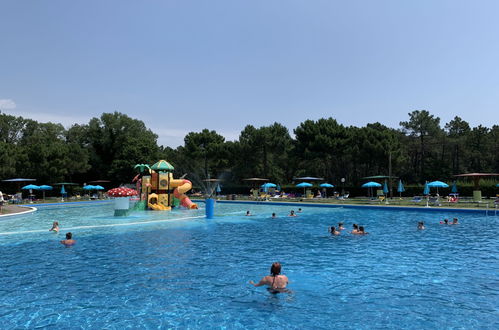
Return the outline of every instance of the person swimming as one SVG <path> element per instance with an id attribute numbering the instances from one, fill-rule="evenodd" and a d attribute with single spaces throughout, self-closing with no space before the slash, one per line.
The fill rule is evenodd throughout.
<path id="1" fill-rule="evenodd" d="M 458 222 L 458 218 L 453 218 L 453 220 L 451 224 L 453 225 L 460 224 Z"/>
<path id="2" fill-rule="evenodd" d="M 251 216 L 251 214 L 249 210 L 246 212 L 246 216 Z"/>
<path id="3" fill-rule="evenodd" d="M 249 281 L 249 283 L 256 287 L 259 287 L 264 285 L 268 286 L 267 290 L 271 293 L 275 294 L 284 292 L 288 292 L 287 286 L 289 282 L 287 276 L 281 274 L 281 264 L 278 262 L 274 262 L 271 267 L 270 270 L 271 275 L 265 276 L 257 283 L 252 282 L 254 281 Z"/>
<path id="4" fill-rule="evenodd" d="M 58 233 L 59 231 L 59 223 L 56 221 L 54 221 L 51 229 L 48 230 L 50 231 L 54 231 L 52 232 Z"/>
<path id="5" fill-rule="evenodd" d="M 272 213 L 271 219 L 272 218 L 276 218 L 276 216 L 277 218 L 276 213 Z"/>
<path id="6" fill-rule="evenodd" d="M 296 215 L 294 210 L 291 210 L 289 216 L 291 217 L 295 217 L 298 215 Z"/>
<path id="7" fill-rule="evenodd" d="M 359 226 L 359 229 L 358 234 L 361 235 L 365 235 L 370 233 L 366 232 L 365 231 L 365 230 L 363 226 Z"/>
<path id="8" fill-rule="evenodd" d="M 443 223 L 441 220 L 440 223 L 441 224 L 449 225 L 449 223 L 448 219 L 444 219 Z"/>
<path id="9" fill-rule="evenodd" d="M 338 230 L 341 230 L 339 231 L 344 230 L 345 230 L 344 225 L 343 227 L 343 222 L 339 222 L 338 225 Z"/>
<path id="10" fill-rule="evenodd" d="M 331 226 L 329 230 L 329 232 L 333 235 L 340 235 L 340 231 L 336 230 L 337 229 L 333 226 Z"/>
<path id="11" fill-rule="evenodd" d="M 424 223 L 423 221 L 419 221 L 418 224 L 418 225 L 417 229 L 420 230 L 424 230 L 425 228 Z"/>
<path id="12" fill-rule="evenodd" d="M 300 213 L 302 212 L 302 209 L 300 207 L 297 212 Z"/>
<path id="13" fill-rule="evenodd" d="M 354 223 L 353 226 L 353 231 L 352 229 L 351 234 L 357 234 L 359 233 L 359 229 L 358 225 Z"/>
<path id="14" fill-rule="evenodd" d="M 72 238 L 72 234 L 73 233 L 69 232 L 67 233 L 66 234 L 66 238 L 65 240 L 61 240 L 60 243 L 68 247 L 73 245 L 77 242 L 73 239 Z"/>

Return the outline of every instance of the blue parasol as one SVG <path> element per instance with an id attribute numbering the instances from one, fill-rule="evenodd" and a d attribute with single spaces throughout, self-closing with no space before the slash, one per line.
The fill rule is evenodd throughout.
<path id="1" fill-rule="evenodd" d="M 91 185 L 87 185 L 83 187 L 83 190 L 94 190 L 96 189 L 95 186 Z M 62 190 L 61 188 L 61 193 L 63 193 Z"/>
<path id="2" fill-rule="evenodd" d="M 96 190 L 105 190 L 105 188 L 99 185 L 95 185 L 94 188 Z"/>
<path id="3" fill-rule="evenodd" d="M 43 198 L 45 201 L 45 191 L 48 190 L 52 190 L 53 188 L 52 186 L 46 185 L 42 185 L 38 187 L 40 188 L 38 189 L 42 190 L 43 194 Z"/>
<path id="4" fill-rule="evenodd" d="M 327 188 L 333 188 L 334 186 L 334 185 L 327 183 L 324 183 L 320 184 L 320 187 Z"/>
<path id="5" fill-rule="evenodd" d="M 21 189 L 26 190 L 39 190 L 40 188 L 39 186 L 31 184 L 30 184 L 28 185 L 27 185 L 21 188 Z"/>
<path id="6" fill-rule="evenodd" d="M 368 182 L 362 185 L 363 188 L 368 188 L 379 187 L 383 186 L 379 183 L 375 182 L 370 181 L 372 182 Z"/>
<path id="7" fill-rule="evenodd" d="M 458 182 L 454 181 L 451 189 L 451 193 L 455 193 L 454 194 L 458 193 L 457 187 L 457 183 Z"/>
<path id="8" fill-rule="evenodd" d="M 220 184 L 217 184 L 216 189 L 216 193 L 220 193 L 221 191 L 221 189 Z"/>
<path id="9" fill-rule="evenodd" d="M 383 192 L 385 195 L 386 196 L 389 192 L 388 186 L 387 185 L 387 181 L 385 180 L 383 187 Z"/>
<path id="10" fill-rule="evenodd" d="M 399 180 L 397 191 L 397 192 L 401 193 L 405 191 L 404 185 L 403 184 L 401 180 Z"/>
<path id="11" fill-rule="evenodd" d="M 449 186 L 449 185 L 441 181 L 435 181 L 428 183 L 428 187 L 436 187 L 437 189 L 437 195 L 438 193 L 438 188 L 448 188 Z"/>
<path id="12" fill-rule="evenodd" d="M 429 195 L 430 191 L 430 189 L 428 185 L 428 183 L 426 180 L 424 188 L 423 195 Z"/>
<path id="13" fill-rule="evenodd" d="M 368 182 L 362 185 L 363 188 L 369 188 L 368 191 L 369 196 L 373 195 L 372 194 L 371 188 L 376 187 L 381 187 L 382 185 L 376 182 L 370 181 L 372 182 Z"/>
<path id="14" fill-rule="evenodd" d="M 305 182 L 303 182 L 301 183 L 296 185 L 296 187 L 303 188 L 304 188 L 304 196 L 305 194 L 305 189 L 309 187 L 312 187 L 313 185 L 309 183 Z"/>
<path id="15" fill-rule="evenodd" d="M 266 184 L 262 184 L 261 187 L 262 189 L 263 187 L 264 192 L 266 192 L 267 193 L 269 188 L 275 188 L 276 186 L 276 184 L 270 183 L 264 183 Z"/>

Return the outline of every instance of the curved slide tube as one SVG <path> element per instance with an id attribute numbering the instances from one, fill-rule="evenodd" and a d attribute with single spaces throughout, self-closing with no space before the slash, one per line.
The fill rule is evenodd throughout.
<path id="1" fill-rule="evenodd" d="M 189 209 L 196 209 L 198 208 L 197 204 L 193 203 L 185 194 L 185 192 L 189 191 L 192 187 L 192 183 L 188 180 L 183 179 L 181 180 L 172 180 L 173 185 L 177 185 L 173 192 L 174 196 L 180 200 L 180 204 L 185 207 Z"/>
<path id="2" fill-rule="evenodd" d="M 148 202 L 147 204 L 150 209 L 158 211 L 169 210 L 172 208 L 158 203 L 158 195 L 156 194 L 150 194 L 148 198 Z"/>
<path id="3" fill-rule="evenodd" d="M 154 204 L 148 203 L 148 207 L 153 210 L 161 210 L 161 211 L 165 210 L 169 210 L 172 208 L 159 204 Z"/>

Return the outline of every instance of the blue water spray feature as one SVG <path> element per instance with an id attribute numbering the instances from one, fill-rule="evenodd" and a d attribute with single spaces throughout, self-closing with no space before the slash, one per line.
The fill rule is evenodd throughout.
<path id="1" fill-rule="evenodd" d="M 214 214 L 215 200 L 212 198 L 209 198 L 205 199 L 205 208 L 206 218 L 208 219 L 212 219 L 214 218 Z"/>

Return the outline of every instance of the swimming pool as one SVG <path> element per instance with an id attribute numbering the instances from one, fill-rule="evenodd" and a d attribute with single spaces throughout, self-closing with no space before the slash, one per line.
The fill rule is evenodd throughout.
<path id="1" fill-rule="evenodd" d="M 401 211 L 306 207 L 296 218 L 286 216 L 294 206 L 217 204 L 215 220 L 203 219 L 204 210 L 176 210 L 170 213 L 138 212 L 126 218 L 114 218 L 112 204 L 92 204 L 83 206 L 52 206 L 41 208 L 35 213 L 0 220 L 0 322 L 3 328 L 67 327 L 100 328 L 265 328 L 270 327 L 299 329 L 344 328 L 499 328 L 498 240 L 496 230 L 499 217 L 469 213 Z M 268 273 L 272 261 L 280 261 L 291 282 L 292 293 L 275 295 L 249 285 L 248 280 L 258 280 Z M 343 232 L 340 237 L 330 237 L 326 228 L 342 220 L 349 231 L 353 222 L 366 226 L 369 235 L 358 237 Z M 58 242 L 69 229 L 78 243 L 67 249 Z M 439 219 L 459 216 L 460 224 L 456 226 L 439 225 Z M 47 232 L 55 219 L 61 223 L 61 234 Z M 416 231 L 416 222 L 425 220 L 426 230 Z M 245 217 L 246 210 L 250 210 L 255 216 Z M 279 214 L 277 219 L 270 219 L 271 212 Z"/>

